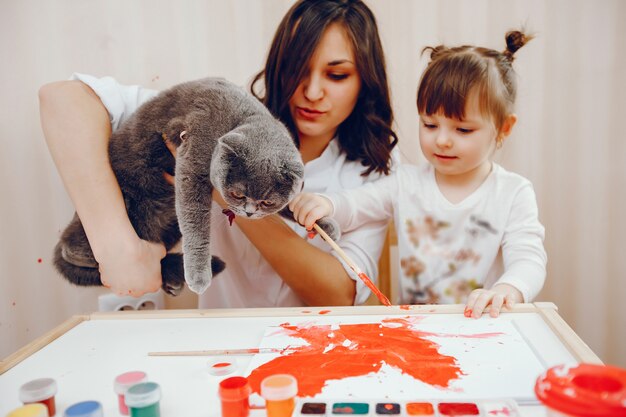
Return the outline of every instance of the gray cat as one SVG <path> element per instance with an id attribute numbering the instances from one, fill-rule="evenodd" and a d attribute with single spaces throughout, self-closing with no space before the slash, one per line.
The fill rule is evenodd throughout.
<path id="1" fill-rule="evenodd" d="M 300 155 L 287 129 L 269 113 L 265 106 L 244 90 L 222 79 L 206 78 L 174 86 L 141 106 L 131 118 L 111 136 L 109 148 L 110 161 L 122 191 L 129 217 L 139 237 L 149 241 L 163 243 L 168 250 L 178 242 L 182 231 L 184 261 L 180 254 L 168 254 L 162 261 L 163 290 L 173 295 L 179 294 L 185 281 L 193 292 L 203 293 L 210 284 L 212 277 L 226 267 L 220 259 L 210 254 L 210 216 L 213 187 L 218 190 L 228 205 L 226 214 L 244 216 L 253 219 L 281 211 L 284 216 L 293 218 L 286 205 L 303 185 L 304 167 Z M 76 214 L 56 245 L 54 260 L 56 268 L 71 282 L 78 285 L 101 285 L 98 267 L 79 219 Z M 178 147 L 176 160 L 165 145 L 165 139 Z M 323 224 L 324 228 L 334 237 L 339 231 L 334 224 Z M 175 187 L 171 186 L 164 178 L 164 171 L 175 175 Z"/>

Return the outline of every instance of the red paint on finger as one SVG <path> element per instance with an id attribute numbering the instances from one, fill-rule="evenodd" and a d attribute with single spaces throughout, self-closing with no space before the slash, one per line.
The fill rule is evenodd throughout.
<path id="1" fill-rule="evenodd" d="M 464 311 L 464 316 L 468 318 L 472 316 L 473 310 L 467 307 L 466 307 Z"/>

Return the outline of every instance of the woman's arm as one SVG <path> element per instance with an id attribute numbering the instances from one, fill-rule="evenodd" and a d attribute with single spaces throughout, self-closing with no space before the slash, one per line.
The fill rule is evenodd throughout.
<path id="1" fill-rule="evenodd" d="M 277 215 L 273 215 L 257 220 L 249 220 L 239 217 L 234 220 L 246 236 L 283 280 L 302 300 L 306 305 L 353 305 L 356 293 L 356 283 L 348 274 L 338 259 L 329 253 L 323 251 L 310 244 L 295 232 Z"/>
<path id="2" fill-rule="evenodd" d="M 108 142 L 111 132 L 111 125 L 108 114 L 101 101 L 91 88 L 79 81 L 61 81 L 43 86 L 39 91 L 41 122 L 49 150 L 83 225 L 96 259 L 99 263 L 102 283 L 116 293 L 139 296 L 147 292 L 155 291 L 161 286 L 160 259 L 166 254 L 163 245 L 151 243 L 139 239 L 128 218 L 120 189 L 108 160 Z"/>

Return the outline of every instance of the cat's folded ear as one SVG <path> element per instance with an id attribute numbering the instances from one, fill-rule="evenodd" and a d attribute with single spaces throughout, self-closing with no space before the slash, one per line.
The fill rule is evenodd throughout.
<path id="1" fill-rule="evenodd" d="M 226 154 L 232 154 L 237 155 L 237 150 L 239 147 L 241 142 L 245 139 L 243 135 L 239 133 L 230 131 L 218 139 L 217 144 L 217 151 Z"/>

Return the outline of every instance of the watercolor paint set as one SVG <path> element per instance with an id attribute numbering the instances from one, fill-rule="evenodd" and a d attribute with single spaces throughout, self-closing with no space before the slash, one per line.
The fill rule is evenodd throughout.
<path id="1" fill-rule="evenodd" d="M 513 399 L 473 400 L 462 400 L 458 401 L 442 400 L 421 400 L 409 401 L 369 400 L 365 401 L 352 399 L 344 400 L 332 400 L 298 399 L 292 417 L 391 417 L 395 416 L 402 417 L 495 417 L 499 416 L 516 417 L 522 416 L 516 403 Z"/>

